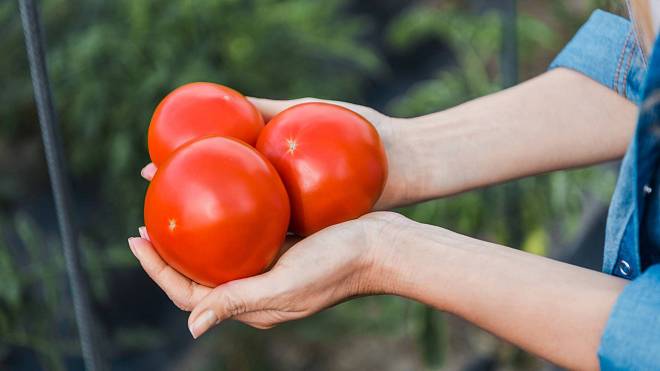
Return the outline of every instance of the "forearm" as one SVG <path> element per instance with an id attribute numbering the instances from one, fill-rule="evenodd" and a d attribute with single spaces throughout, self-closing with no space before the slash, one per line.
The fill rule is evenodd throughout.
<path id="1" fill-rule="evenodd" d="M 637 108 L 634 104 L 605 87 L 576 72 L 563 69 L 556 69 L 512 88 L 469 102 L 448 110 L 412 119 L 402 119 L 393 121 L 389 142 L 392 176 L 390 189 L 400 194 L 393 203 L 401 205 L 453 194 L 513 179 L 554 170 L 582 166 L 622 157 L 633 132 Z"/>
<path id="2" fill-rule="evenodd" d="M 380 265 L 377 275 L 384 291 L 413 299 L 460 316 L 504 339 L 557 364 L 572 369 L 598 369 L 597 350 L 610 310 L 627 281 L 622 279 L 467 237 L 435 227 L 407 221 L 388 245 L 394 249 Z"/>

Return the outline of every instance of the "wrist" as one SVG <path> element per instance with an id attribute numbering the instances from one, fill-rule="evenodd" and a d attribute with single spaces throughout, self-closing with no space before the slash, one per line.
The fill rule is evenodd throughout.
<path id="1" fill-rule="evenodd" d="M 448 139 L 447 136 L 452 136 L 450 128 L 451 117 L 444 111 L 433 114 L 432 117 L 423 116 L 412 118 L 389 118 L 381 137 L 387 150 L 389 172 L 386 186 L 376 206 L 377 211 L 412 204 L 427 199 L 440 197 L 448 193 L 446 186 L 452 182 L 448 166 L 454 154 L 445 150 L 447 140 L 454 142 L 458 138 L 452 137 Z"/>
<path id="2" fill-rule="evenodd" d="M 387 213 L 395 216 L 382 228 L 374 243 L 374 261 L 369 282 L 377 293 L 397 295 L 428 304 L 442 310 L 454 312 L 454 302 L 460 296 L 462 284 L 456 281 L 454 277 L 462 277 L 468 270 L 467 265 L 484 246 L 484 242 L 435 226 L 419 223 L 394 213 Z"/>
<path id="3" fill-rule="evenodd" d="M 365 230 L 367 230 L 367 240 L 366 262 L 362 275 L 363 289 L 361 294 L 394 294 L 399 295 L 401 290 L 401 282 L 406 280 L 401 278 L 406 276 L 406 268 L 400 264 L 402 247 L 412 243 L 408 240 L 410 235 L 414 235 L 414 230 L 419 223 L 393 212 L 375 212 L 366 215 L 361 218 L 365 223 Z"/>
<path id="4" fill-rule="evenodd" d="M 388 163 L 388 177 L 382 193 L 373 210 L 386 210 L 406 204 L 408 198 L 408 191 L 410 183 L 408 174 L 411 170 L 409 147 L 406 137 L 410 128 L 406 127 L 411 124 L 410 119 L 398 118 L 388 116 L 383 122 L 379 130 L 382 142 L 386 150 Z"/>

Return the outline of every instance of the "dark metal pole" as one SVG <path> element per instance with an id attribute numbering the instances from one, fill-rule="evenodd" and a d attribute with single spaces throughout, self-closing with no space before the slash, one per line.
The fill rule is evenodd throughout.
<path id="1" fill-rule="evenodd" d="M 501 70 L 502 88 L 507 88 L 518 84 L 518 64 L 517 21 L 516 0 L 503 0 L 501 3 L 501 54 L 500 58 L 501 66 Z M 505 187 L 505 194 L 507 211 L 509 215 L 509 228 L 510 236 L 508 243 L 517 248 L 520 248 L 523 241 L 522 216 L 522 206 L 520 196 L 520 183 L 511 183 Z"/>
<path id="2" fill-rule="evenodd" d="M 38 11 L 33 0 L 19 0 L 19 7 L 31 73 L 34 93 L 50 179 L 54 199 L 69 283 L 72 297 L 75 316 L 82 350 L 82 354 L 86 369 L 94 371 L 103 369 L 96 342 L 93 318 L 90 308 L 88 292 L 80 265 L 77 241 L 77 234 L 73 226 L 71 211 L 71 190 L 65 174 L 64 162 L 56 115 L 54 110 L 46 66 L 44 44 Z"/>

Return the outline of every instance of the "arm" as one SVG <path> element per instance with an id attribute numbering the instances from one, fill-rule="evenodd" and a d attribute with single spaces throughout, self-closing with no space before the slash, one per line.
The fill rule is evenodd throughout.
<path id="1" fill-rule="evenodd" d="M 390 118 L 370 108 L 348 103 L 336 102 L 363 115 L 376 126 L 387 150 L 390 169 L 387 184 L 375 209 L 386 209 L 453 194 L 513 179 L 555 170 L 592 164 L 619 158 L 623 155 L 634 130 L 636 111 L 636 105 L 597 82 L 572 70 L 557 68 L 516 86 L 437 113 L 410 119 Z M 310 99 L 281 101 L 250 98 L 267 119 L 286 108 Z"/>
<path id="2" fill-rule="evenodd" d="M 406 204 L 453 194 L 513 179 L 550 171 L 593 164 L 622 157 L 633 133 L 636 115 L 636 106 L 610 89 L 572 70 L 558 68 L 511 88 L 471 101 L 448 110 L 408 120 L 395 120 L 388 146 L 393 169 L 392 189 L 397 191 L 396 204 Z"/>
<path id="3" fill-rule="evenodd" d="M 386 247 L 385 260 L 377 268 L 374 280 L 386 285 L 387 291 L 425 303 L 457 315 L 526 350 L 568 369 L 598 369 L 597 350 L 611 310 L 620 293 L 629 281 L 494 244 L 474 239 L 436 227 L 405 221 L 396 232 L 395 244 Z"/>
<path id="4" fill-rule="evenodd" d="M 129 239 L 132 250 L 146 271 L 181 309 L 192 311 L 188 323 L 193 337 L 197 337 L 224 320 L 235 319 L 258 328 L 269 328 L 279 323 L 305 317 L 353 296 L 371 294 L 394 294 L 410 298 L 458 315 L 511 342 L 554 363 L 573 369 L 598 369 L 597 348 L 612 306 L 628 281 L 460 235 L 441 228 L 420 224 L 393 213 L 380 212 L 327 228 L 297 243 L 286 252 L 269 271 L 259 276 L 233 281 L 212 289 L 195 284 L 166 265 L 157 255 L 146 238 Z"/>
<path id="5" fill-rule="evenodd" d="M 420 152 L 414 155 L 416 165 L 406 175 L 407 187 L 402 203 L 406 203 L 455 193 L 511 179 L 548 171 L 591 164 L 621 157 L 632 135 L 636 114 L 635 105 L 630 101 L 638 101 L 646 67 L 639 49 L 634 47 L 634 34 L 629 20 L 602 11 L 596 10 L 550 65 L 551 71 L 512 88 L 467 103 L 447 111 L 419 118 L 421 131 L 417 131 L 419 136 L 407 143 L 407 151 Z M 406 134 L 399 137 L 408 138 L 416 134 Z"/>
<path id="6" fill-rule="evenodd" d="M 634 104 L 603 85 L 573 70 L 558 68 L 516 86 L 434 114 L 408 119 L 391 118 L 367 107 L 343 102 L 329 101 L 347 107 L 362 115 L 376 126 L 388 152 L 389 174 L 386 187 L 375 208 L 381 210 L 454 194 L 514 179 L 550 171 L 593 164 L 622 157 L 633 133 L 637 109 Z M 279 112 L 291 106 L 315 99 L 274 100 L 250 98 L 267 120 Z M 153 164 L 148 164 L 142 172 L 143 177 L 150 179 L 156 170 Z"/>

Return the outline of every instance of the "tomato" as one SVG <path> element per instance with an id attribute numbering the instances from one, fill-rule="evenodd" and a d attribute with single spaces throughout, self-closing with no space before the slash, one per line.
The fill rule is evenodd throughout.
<path id="1" fill-rule="evenodd" d="M 306 236 L 328 226 L 358 217 L 370 211 L 382 192 L 387 176 L 387 158 L 377 131 L 365 118 L 348 109 L 328 103 L 304 103 L 280 112 L 266 125 L 257 142 L 257 149 L 267 157 L 278 171 L 288 192 L 291 204 L 291 230 L 299 235 Z"/>
<path id="2" fill-rule="evenodd" d="M 146 193 L 144 213 L 146 227 L 151 240 L 159 255 L 176 270 L 203 285 L 213 287 L 228 281 L 259 274 L 269 265 L 277 253 L 285 237 L 290 215 L 288 196 L 282 182 L 273 166 L 255 149 L 240 141 L 224 137 L 208 137 L 186 144 L 173 153 L 158 169 Z"/>
<path id="3" fill-rule="evenodd" d="M 251 145 L 255 144 L 259 134 L 264 125 L 263 119 L 259 111 L 242 95 L 233 89 L 217 84 L 205 82 L 197 82 L 184 85 L 169 93 L 158 105 L 152 117 L 148 133 L 148 146 L 151 159 L 158 167 L 175 149 L 189 141 L 201 138 L 206 136 L 219 135 L 237 138 Z"/>

